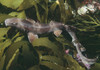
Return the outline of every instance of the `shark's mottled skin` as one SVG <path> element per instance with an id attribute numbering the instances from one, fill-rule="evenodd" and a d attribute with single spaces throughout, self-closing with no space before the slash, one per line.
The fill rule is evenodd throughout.
<path id="1" fill-rule="evenodd" d="M 51 21 L 49 25 L 47 24 L 39 24 L 38 22 L 34 22 L 31 20 L 27 19 L 27 20 L 16 18 L 9 18 L 11 19 L 6 19 L 5 22 L 6 26 L 11 26 L 16 27 L 20 29 L 24 30 L 28 32 L 33 32 L 35 34 L 41 34 L 55 31 L 56 30 L 57 30 L 61 29 L 62 31 L 63 25 L 64 24 L 58 23 Z M 32 24 L 32 22 L 33 22 L 33 23 Z"/>
<path id="2" fill-rule="evenodd" d="M 11 19 L 6 19 L 5 21 L 5 25 L 8 26 L 10 26 L 15 27 L 28 32 L 29 33 L 28 37 L 31 33 L 31 37 L 32 35 L 32 34 L 36 36 L 37 37 L 39 37 L 35 35 L 46 33 L 53 32 L 54 32 L 55 35 L 58 36 L 61 34 L 63 27 L 64 29 L 64 24 L 59 23 L 52 21 L 51 21 L 49 25 L 47 24 L 39 24 L 39 23 L 29 19 L 23 20 L 25 19 L 13 18 L 9 18 Z M 30 40 L 30 37 L 29 39 L 31 43 L 33 40 Z M 35 38 L 35 37 L 34 36 L 34 38 Z"/>
<path id="3" fill-rule="evenodd" d="M 64 24 L 52 21 L 48 24 L 41 24 L 37 22 L 35 22 L 35 21 L 31 19 L 27 19 L 13 18 L 9 18 L 5 20 L 5 24 L 6 26 L 10 26 L 15 27 L 19 29 L 27 32 L 30 43 L 34 41 L 34 40 L 38 38 L 38 34 L 40 34 L 52 32 L 54 33 L 54 35 L 58 37 L 62 32 L 63 29 L 65 29 L 69 34 L 72 38 L 72 42 L 73 44 L 76 48 L 77 52 L 77 56 L 78 60 L 82 62 L 85 66 L 85 67 L 89 69 L 92 63 L 93 64 L 94 64 L 96 60 L 97 59 L 91 59 L 87 58 L 82 54 L 82 50 L 80 49 L 84 49 L 84 48 L 78 40 L 75 34 L 72 29 L 75 29 L 71 26 L 65 25 Z"/>

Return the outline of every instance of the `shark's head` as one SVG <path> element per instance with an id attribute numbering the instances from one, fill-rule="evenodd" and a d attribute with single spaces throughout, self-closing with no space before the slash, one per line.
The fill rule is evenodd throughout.
<path id="1" fill-rule="evenodd" d="M 26 19 L 14 18 L 9 18 L 5 20 L 5 24 L 6 26 L 15 27 L 21 30 L 27 31 L 31 31 L 33 27 L 31 26 L 36 25 L 35 22 L 35 21 L 27 19 L 26 21 Z"/>
<path id="2" fill-rule="evenodd" d="M 8 26 L 14 27 L 18 28 L 23 29 L 23 25 L 21 21 L 24 19 L 16 18 L 9 18 L 5 20 L 5 25 Z"/>

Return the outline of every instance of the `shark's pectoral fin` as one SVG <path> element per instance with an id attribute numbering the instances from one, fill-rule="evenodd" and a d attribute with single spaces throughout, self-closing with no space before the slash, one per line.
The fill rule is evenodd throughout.
<path id="1" fill-rule="evenodd" d="M 62 32 L 62 30 L 55 30 L 54 33 L 54 35 L 58 37 Z"/>
<path id="2" fill-rule="evenodd" d="M 38 35 L 35 34 L 31 32 L 28 33 L 28 38 L 31 44 L 35 39 L 38 39 Z"/>

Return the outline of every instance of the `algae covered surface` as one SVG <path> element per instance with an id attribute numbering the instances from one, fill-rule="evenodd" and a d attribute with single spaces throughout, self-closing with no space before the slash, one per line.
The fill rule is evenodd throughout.
<path id="1" fill-rule="evenodd" d="M 27 35 L 28 34 L 16 28 L 10 27 L 6 27 L 4 23 L 5 19 L 15 17 L 24 19 L 29 18 L 34 20 L 40 23 L 48 24 L 51 21 L 62 22 L 63 24 L 75 26 L 77 29 L 75 32 L 78 38 L 82 45 L 86 48 L 86 52 L 85 52 L 89 58 L 93 58 L 97 56 L 98 56 L 98 60 L 93 66 L 92 65 L 90 70 L 100 70 L 100 56 L 99 58 L 100 52 L 100 17 L 99 0 L 96 0 L 96 8 L 95 10 L 92 6 L 92 10 L 91 11 L 90 6 L 86 5 L 87 3 L 85 2 L 88 2 L 90 4 L 89 0 L 4 0 L 0 0 L 0 70 L 86 70 L 86 68 L 82 65 L 77 62 L 74 57 L 76 56 L 76 50 L 71 41 L 71 39 L 66 31 L 63 31 L 61 35 L 58 37 L 57 37 L 52 33 L 44 34 L 39 35 L 39 39 L 36 40 L 32 43 L 29 42 Z M 70 49 L 70 50 L 69 54 L 66 54 L 65 51 L 66 49 Z M 83 8 L 84 8 L 86 9 L 82 9 Z M 98 5 L 97 3 L 98 1 Z"/>

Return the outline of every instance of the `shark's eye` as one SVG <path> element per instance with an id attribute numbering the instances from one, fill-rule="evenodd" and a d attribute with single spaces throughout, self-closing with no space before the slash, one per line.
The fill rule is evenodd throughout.
<path id="1" fill-rule="evenodd" d="M 13 25 L 17 25 L 17 23 L 12 23 Z"/>

